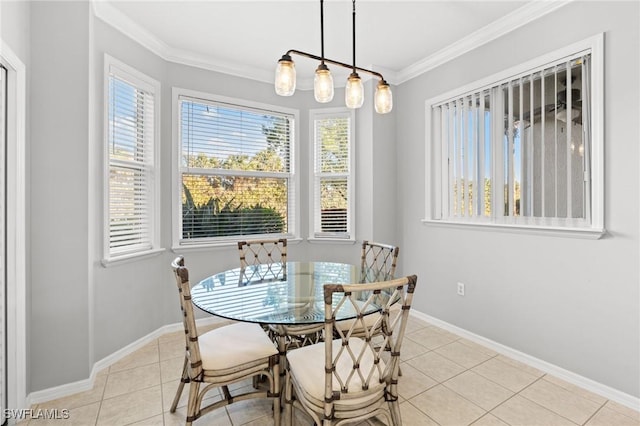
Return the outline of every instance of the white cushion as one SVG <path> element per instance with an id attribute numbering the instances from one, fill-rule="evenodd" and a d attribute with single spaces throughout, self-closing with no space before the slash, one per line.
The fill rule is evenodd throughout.
<path id="1" fill-rule="evenodd" d="M 214 329 L 198 337 L 202 361 L 203 370 L 224 370 L 269 357 L 278 353 L 277 349 L 260 326 L 253 323 L 237 323 Z"/>
<path id="2" fill-rule="evenodd" d="M 297 383 L 298 392 L 305 393 L 300 398 L 308 401 L 319 408 L 323 407 L 325 383 L 325 342 L 290 351 L 287 356 L 290 372 Z M 376 369 L 369 382 L 369 390 L 362 391 L 362 382 L 356 371 L 348 384 L 348 393 L 343 393 L 339 399 L 334 402 L 335 410 L 343 410 L 368 405 L 382 396 L 386 383 L 380 383 L 380 375 Z M 366 345 L 365 352 L 360 363 L 362 373 L 366 379 L 374 360 L 374 352 L 364 340 L 351 337 L 349 341 L 349 347 L 357 358 L 362 348 Z M 335 368 L 344 382 L 353 368 L 353 363 L 348 353 L 343 352 Z M 334 359 L 342 344 L 342 340 L 333 340 L 333 353 Z M 340 384 L 334 376 L 332 383 L 333 391 L 340 391 Z M 383 372 L 385 368 L 384 361 L 380 360 L 380 368 Z"/>

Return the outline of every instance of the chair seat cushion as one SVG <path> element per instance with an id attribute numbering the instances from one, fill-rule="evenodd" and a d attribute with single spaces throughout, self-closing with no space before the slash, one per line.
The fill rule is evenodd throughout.
<path id="1" fill-rule="evenodd" d="M 237 323 L 214 329 L 198 337 L 203 367 L 206 376 L 206 370 L 225 370 L 267 358 L 278 353 L 277 349 L 260 326 L 253 323 Z"/>
<path id="2" fill-rule="evenodd" d="M 321 410 L 324 404 L 325 380 L 325 342 L 297 349 L 286 354 L 290 371 L 296 386 L 299 399 L 307 401 Z M 362 389 L 362 381 L 356 371 L 348 383 L 348 392 L 341 394 L 340 399 L 334 402 L 334 410 L 349 410 L 369 405 L 383 396 L 385 386 L 384 382 L 380 383 L 380 379 L 385 368 L 384 360 L 380 359 L 379 364 L 379 370 L 375 369 L 369 381 L 369 386 L 367 390 Z M 349 341 L 349 346 L 357 358 L 364 347 L 365 352 L 360 362 L 361 371 L 366 380 L 373 365 L 375 357 L 374 352 L 364 340 L 351 337 Z M 353 369 L 353 363 L 351 357 L 344 351 L 335 367 L 343 381 L 346 381 L 349 374 Z M 333 340 L 333 354 L 335 358 L 342 344 L 342 340 Z M 334 392 L 341 392 L 339 381 L 334 377 L 332 381 L 332 388 Z"/>

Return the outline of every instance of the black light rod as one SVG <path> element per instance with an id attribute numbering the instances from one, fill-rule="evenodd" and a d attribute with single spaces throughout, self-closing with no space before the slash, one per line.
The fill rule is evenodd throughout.
<path id="1" fill-rule="evenodd" d="M 324 61 L 336 65 L 341 66 L 345 68 L 351 69 L 355 69 L 375 76 L 384 81 L 383 75 L 377 72 L 348 64 L 330 59 L 328 58 L 324 58 Z M 297 55 L 317 60 L 321 62 L 323 58 L 309 53 L 296 50 L 292 49 L 292 50 L 287 51 L 286 55 L 296 54 Z"/>

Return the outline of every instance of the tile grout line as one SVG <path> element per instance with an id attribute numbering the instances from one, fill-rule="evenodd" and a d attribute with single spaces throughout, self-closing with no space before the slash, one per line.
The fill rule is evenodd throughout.
<path id="1" fill-rule="evenodd" d="M 606 406 L 609 401 L 607 398 L 596 411 L 582 424 L 585 425 L 586 425 Z"/>

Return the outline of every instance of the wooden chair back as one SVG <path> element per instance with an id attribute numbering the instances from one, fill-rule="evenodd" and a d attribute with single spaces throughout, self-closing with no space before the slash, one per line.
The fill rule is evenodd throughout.
<path id="1" fill-rule="evenodd" d="M 181 310 L 183 317 L 183 322 L 185 333 L 187 356 L 188 358 L 190 378 L 193 379 L 200 376 L 203 372 L 200 349 L 198 342 L 198 334 L 191 300 L 189 274 L 188 270 L 184 265 L 184 260 L 183 256 L 179 256 L 172 262 L 172 266 L 177 284 Z"/>
<path id="2" fill-rule="evenodd" d="M 399 252 L 399 247 L 391 245 L 373 242 L 365 240 L 362 245 L 361 258 L 361 282 L 370 282 L 385 281 L 394 279 L 397 260 Z"/>
<path id="3" fill-rule="evenodd" d="M 325 323 L 325 336 L 335 336 L 333 341 L 326 339 L 325 344 L 325 418 L 330 418 L 334 410 L 333 401 L 350 399 L 349 393 L 365 394 L 369 392 L 380 392 L 380 385 L 384 384 L 384 398 L 388 401 L 397 401 L 398 396 L 397 387 L 400 363 L 400 353 L 417 280 L 417 276 L 413 275 L 397 279 L 373 283 L 345 284 L 328 284 L 324 285 Z M 346 310 L 355 314 L 355 320 L 347 330 L 336 326 L 336 315 Z M 400 315 L 389 315 L 393 304 L 400 304 L 401 311 Z M 382 353 L 390 347 L 390 358 L 383 361 Z M 379 307 L 377 312 L 366 314 L 373 304 Z M 376 316 L 375 320 L 363 318 L 371 315 Z"/>
<path id="4" fill-rule="evenodd" d="M 287 245 L 287 239 L 282 238 L 280 239 L 267 239 L 248 241 L 242 241 L 238 242 L 238 247 L 240 258 L 240 277 L 242 282 L 282 279 L 286 279 Z"/>

